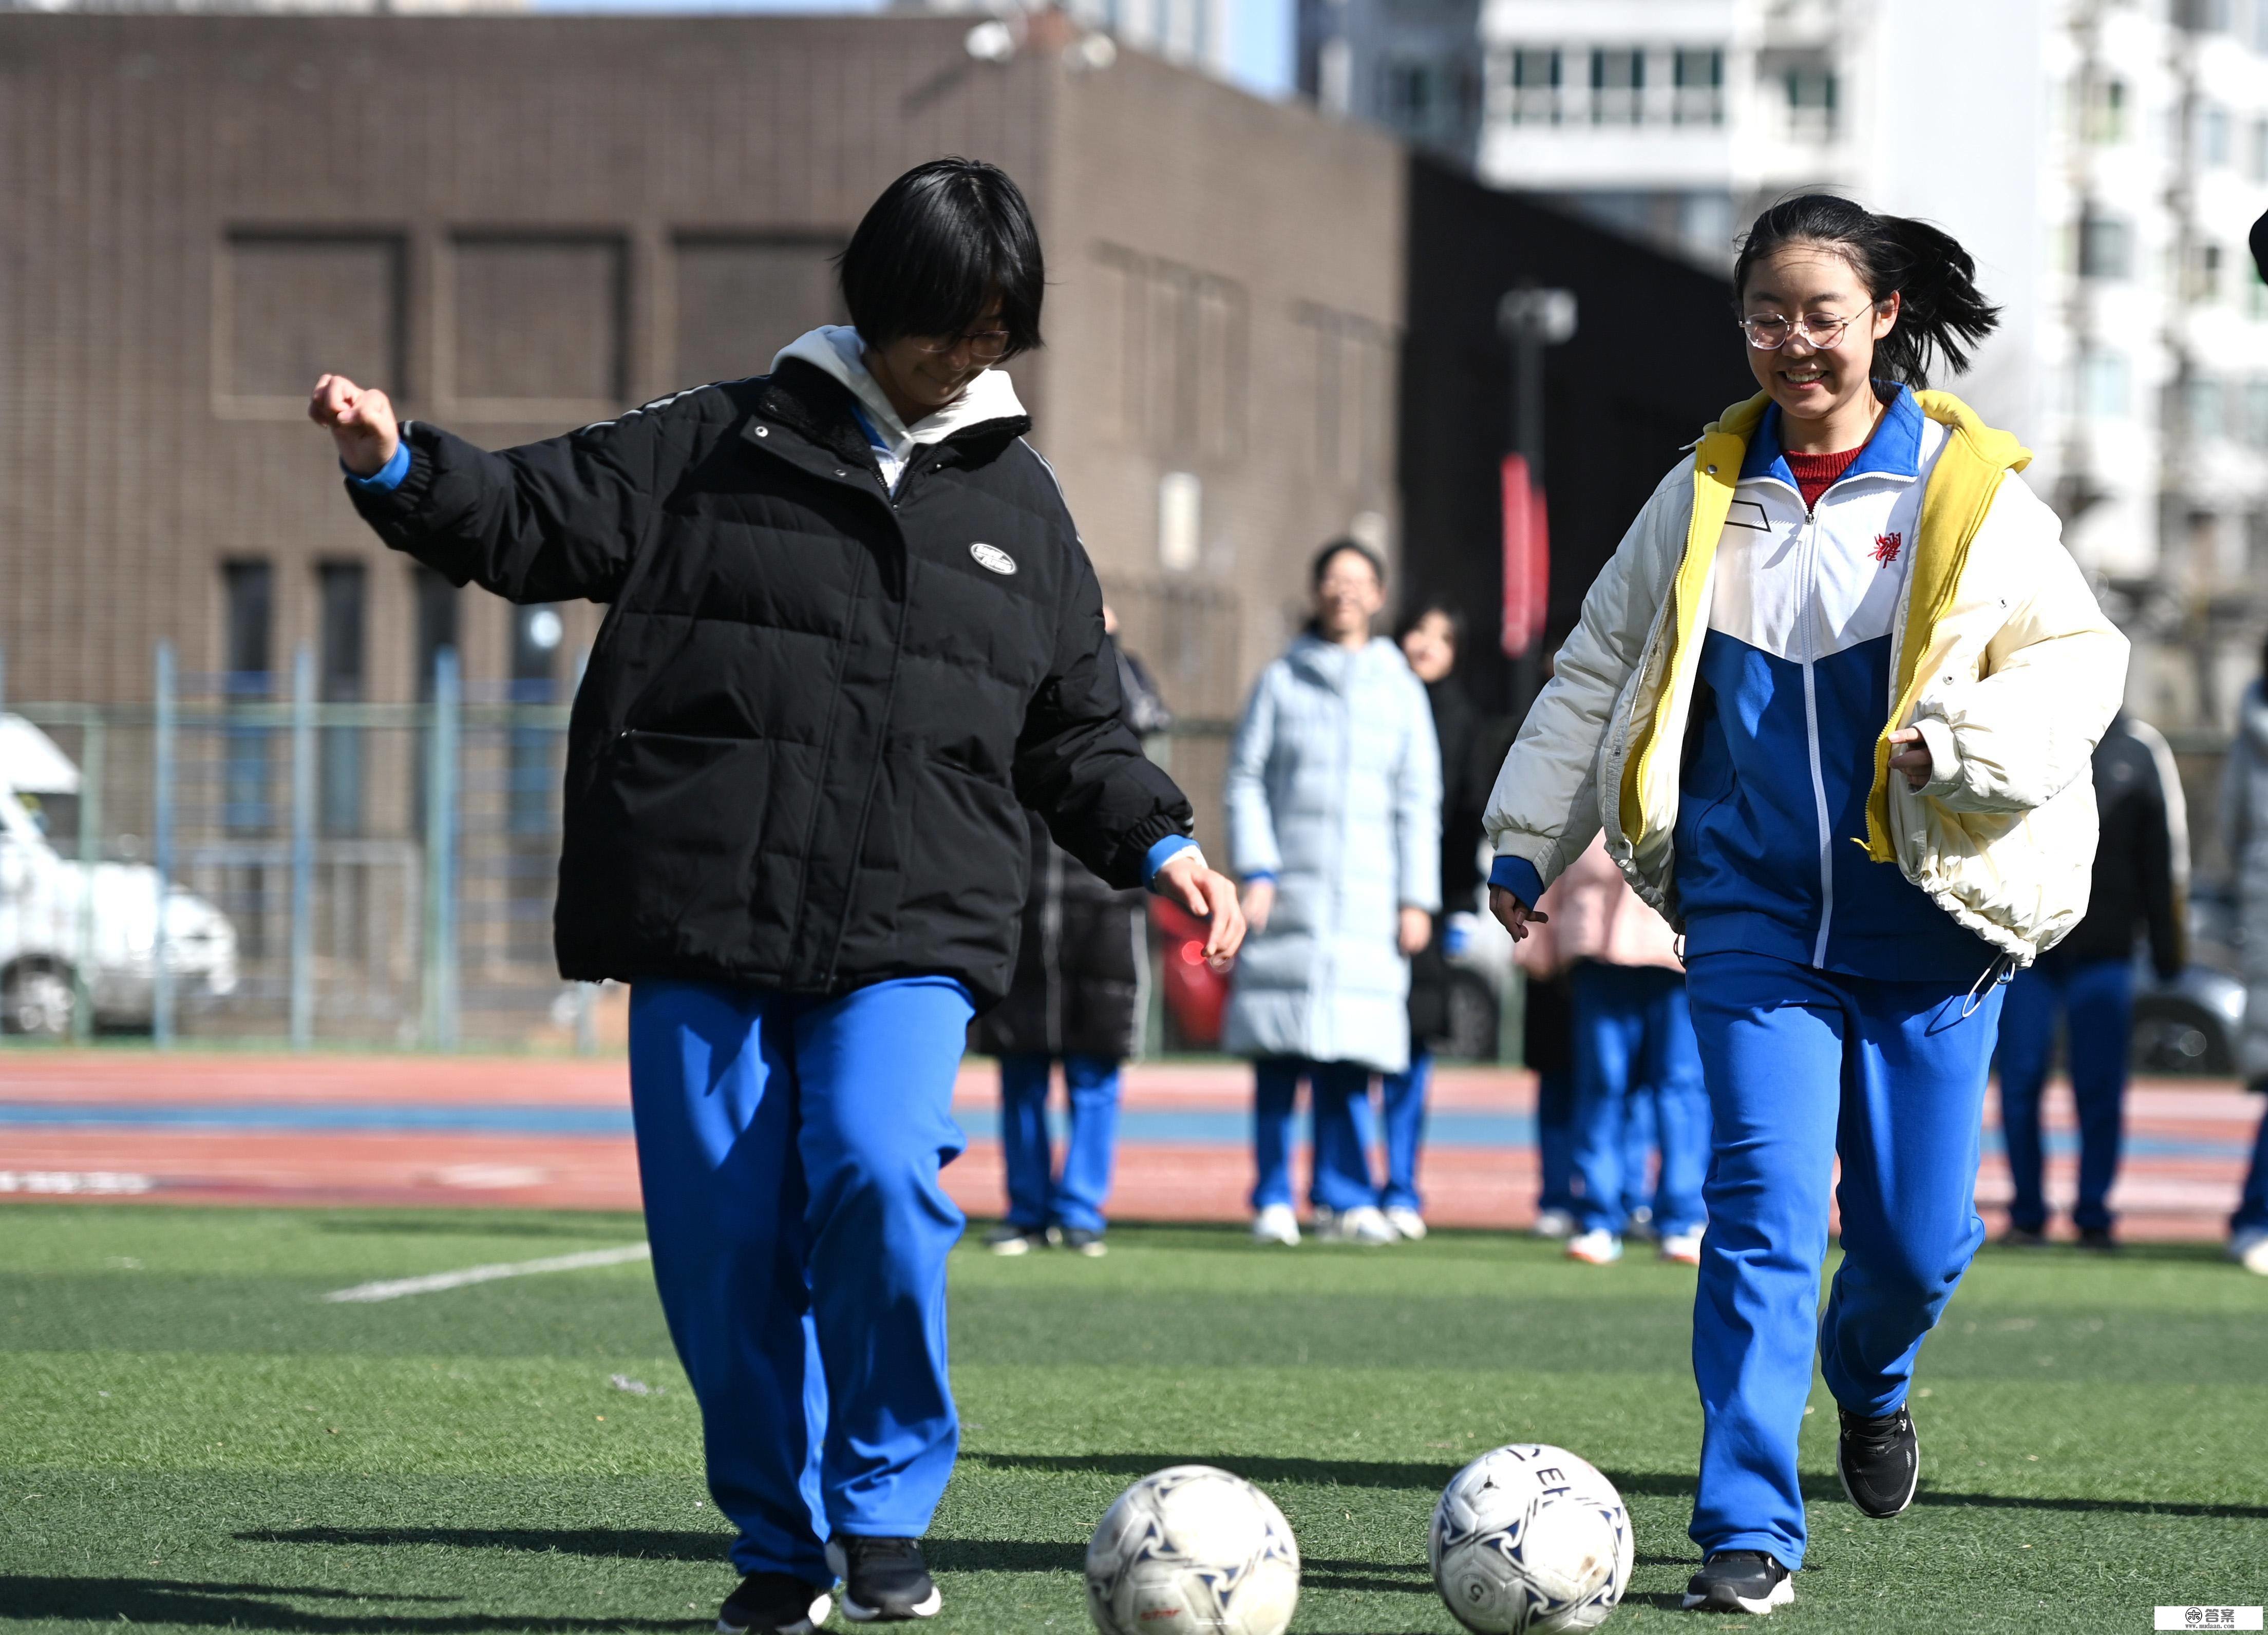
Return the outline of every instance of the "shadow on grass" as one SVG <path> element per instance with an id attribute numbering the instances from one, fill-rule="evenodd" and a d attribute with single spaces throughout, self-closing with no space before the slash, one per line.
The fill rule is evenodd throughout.
<path id="1" fill-rule="evenodd" d="M 733 1537 L 730 1533 L 679 1530 L 602 1528 L 572 1529 L 541 1528 L 357 1528 L 310 1527 L 287 1529 L 260 1529 L 234 1534 L 235 1540 L 245 1543 L 341 1546 L 433 1546 L 517 1552 L 553 1553 L 588 1558 L 661 1560 L 721 1564 L 726 1560 Z"/>
<path id="2" fill-rule="evenodd" d="M 688 1620 L 432 1613 L 411 1609 L 453 1602 L 455 1597 L 387 1594 L 300 1586 L 116 1578 L 77 1578 L 0 1574 L 0 1628 L 15 1621 L 79 1620 L 104 1624 L 162 1624 L 338 1635 L 474 1635 L 540 1626 L 556 1631 L 684 1629 Z M 294 1600 L 373 1602 L 402 1610 L 303 1610 L 284 1603 Z"/>

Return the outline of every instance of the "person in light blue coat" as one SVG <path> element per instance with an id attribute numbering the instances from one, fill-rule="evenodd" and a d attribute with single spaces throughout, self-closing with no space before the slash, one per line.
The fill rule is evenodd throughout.
<path id="1" fill-rule="evenodd" d="M 1344 539 L 1326 546 L 1313 563 L 1314 621 L 1257 681 L 1232 748 L 1225 790 L 1233 867 L 1242 877 L 1251 935 L 1237 968 L 1226 1028 L 1226 1049 L 1256 1058 L 1256 1237 L 1263 1241 L 1297 1242 L 1290 1168 L 1291 1123 L 1300 1079 L 1309 1083 L 1315 1160 L 1310 1194 L 1319 1235 L 1379 1244 L 1395 1240 L 1368 1167 L 1371 1074 L 1401 1072 L 1409 1062 L 1409 956 L 1426 947 L 1440 901 L 1440 758 L 1427 696 L 1395 644 L 1369 633 L 1384 602 L 1383 563 L 1364 545 Z"/>

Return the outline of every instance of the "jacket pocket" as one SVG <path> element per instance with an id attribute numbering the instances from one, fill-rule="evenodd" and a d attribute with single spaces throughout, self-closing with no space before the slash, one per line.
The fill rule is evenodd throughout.
<path id="1" fill-rule="evenodd" d="M 617 901 L 620 917 L 643 947 L 675 958 L 710 961 L 729 968 L 777 968 L 784 953 L 782 926 L 757 924 L 751 908 L 751 880 L 759 846 L 773 824 L 772 743 L 762 739 L 703 736 L 633 729 L 613 740 L 590 794 L 591 842 L 584 864 L 593 873 L 585 885 Z"/>

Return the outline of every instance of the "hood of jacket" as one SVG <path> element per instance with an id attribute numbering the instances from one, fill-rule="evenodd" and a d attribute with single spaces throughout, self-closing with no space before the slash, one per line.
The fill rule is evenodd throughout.
<path id="1" fill-rule="evenodd" d="M 864 365 L 865 343 L 854 327 L 830 325 L 811 330 L 777 352 L 772 363 L 775 373 L 784 361 L 799 361 L 817 368 L 848 389 L 895 458 L 902 460 L 913 446 L 939 443 L 973 427 L 1025 417 L 1026 414 L 1009 376 L 1003 370 L 989 368 L 979 374 L 959 398 L 909 427 L 902 422 L 881 387 Z"/>
<path id="2" fill-rule="evenodd" d="M 1360 676 L 1386 665 L 1406 669 L 1406 661 L 1396 644 L 1384 637 L 1373 637 L 1359 648 L 1351 649 L 1315 635 L 1312 630 L 1303 630 L 1294 638 L 1285 657 L 1289 665 L 1336 691 L 1345 691 Z"/>

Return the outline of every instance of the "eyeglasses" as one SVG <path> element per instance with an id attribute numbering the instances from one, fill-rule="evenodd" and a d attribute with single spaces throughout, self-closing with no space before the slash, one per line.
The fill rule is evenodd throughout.
<path id="1" fill-rule="evenodd" d="M 1794 322 L 1780 315 L 1736 320 L 1752 348 L 1764 350 L 1778 350 L 1798 332 L 1813 350 L 1830 350 L 1839 343 L 1849 323 L 1861 314 L 1854 313 L 1839 317 L 1814 313 Z"/>
<path id="2" fill-rule="evenodd" d="M 943 356 L 967 346 L 973 360 L 989 364 L 999 360 L 1005 354 L 1010 340 L 1009 333 L 1004 329 L 964 332 L 945 338 L 909 338 L 911 343 L 918 351 L 933 356 Z"/>

